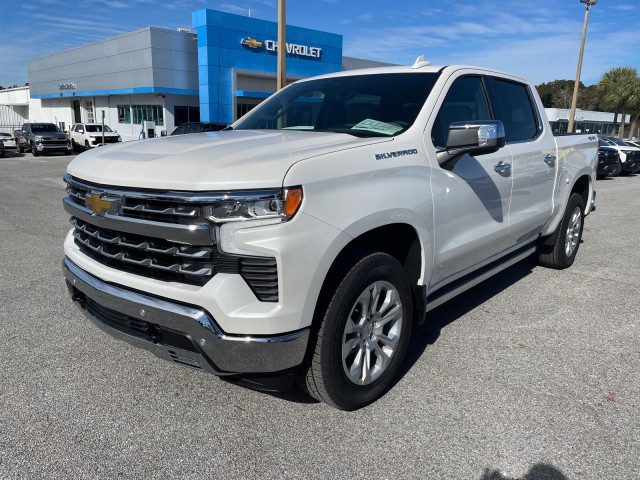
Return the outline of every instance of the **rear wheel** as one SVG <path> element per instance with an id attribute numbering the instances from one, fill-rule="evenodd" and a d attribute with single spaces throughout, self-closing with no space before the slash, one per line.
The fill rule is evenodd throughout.
<path id="1" fill-rule="evenodd" d="M 584 222 L 584 202 L 582 196 L 577 193 L 573 193 L 570 197 L 563 217 L 554 234 L 550 237 L 539 247 L 538 258 L 540 265 L 551 268 L 560 269 L 567 268 L 572 265 L 580 245 Z"/>
<path id="2" fill-rule="evenodd" d="M 400 368 L 408 345 L 413 319 L 413 307 L 411 287 L 404 269 L 396 259 L 382 252 L 361 251 L 352 253 L 340 271 L 328 279 L 331 285 L 324 302 L 319 304 L 322 317 L 314 350 L 299 377 L 299 383 L 315 398 L 342 410 L 353 410 L 364 406 L 380 398 L 390 387 Z"/>

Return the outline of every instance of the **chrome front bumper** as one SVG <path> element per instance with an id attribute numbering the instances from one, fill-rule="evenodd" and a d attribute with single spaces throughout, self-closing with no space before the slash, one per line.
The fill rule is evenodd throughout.
<path id="1" fill-rule="evenodd" d="M 214 320 L 205 310 L 161 299 L 104 282 L 81 269 L 66 257 L 63 262 L 64 275 L 73 301 L 83 314 L 99 327 L 114 337 L 150 351 L 160 358 L 207 371 L 216 375 L 259 374 L 280 372 L 300 365 L 304 358 L 309 336 L 309 328 L 277 336 L 245 336 L 227 335 L 217 326 Z"/>

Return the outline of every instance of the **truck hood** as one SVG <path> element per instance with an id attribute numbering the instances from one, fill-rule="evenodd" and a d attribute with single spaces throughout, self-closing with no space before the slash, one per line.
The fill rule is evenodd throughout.
<path id="1" fill-rule="evenodd" d="M 168 190 L 199 191 L 213 191 L 281 187 L 288 168 L 302 160 L 342 150 L 391 141 L 391 138 L 360 138 L 345 134 L 325 132 L 250 130 L 199 133 L 122 143 L 88 151 L 77 156 L 68 166 L 68 173 L 80 179 L 105 185 Z"/>

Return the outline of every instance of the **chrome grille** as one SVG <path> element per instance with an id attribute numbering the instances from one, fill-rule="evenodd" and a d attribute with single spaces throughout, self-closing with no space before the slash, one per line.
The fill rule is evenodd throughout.
<path id="1" fill-rule="evenodd" d="M 259 300 L 269 302 L 278 302 L 278 282 L 277 263 L 275 258 L 232 255 L 218 251 L 213 226 L 203 215 L 205 203 L 196 201 L 184 193 L 168 194 L 164 192 L 154 192 L 112 188 L 78 181 L 67 174 L 67 196 L 64 201 L 65 209 L 71 214 L 70 223 L 74 226 L 73 236 L 76 244 L 84 254 L 109 267 L 143 276 L 169 281 L 198 285 L 203 285 L 218 273 L 240 274 Z M 99 201 L 104 200 L 108 206 L 95 213 L 88 200 L 94 197 Z"/>
<path id="2" fill-rule="evenodd" d="M 136 267 L 148 268 L 165 273 L 172 273 L 187 282 L 204 283 L 213 276 L 214 268 L 214 247 L 197 247 L 180 245 L 158 239 L 129 234 L 125 234 L 102 229 L 72 217 L 70 221 L 75 228 L 73 233 L 76 243 L 92 251 L 96 255 L 105 257 L 105 262 L 121 262 Z"/>

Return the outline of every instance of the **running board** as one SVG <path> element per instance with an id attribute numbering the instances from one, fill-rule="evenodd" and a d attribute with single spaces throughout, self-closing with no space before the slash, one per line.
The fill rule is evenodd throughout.
<path id="1" fill-rule="evenodd" d="M 461 293 L 475 286 L 494 275 L 533 254 L 536 250 L 536 246 L 532 245 L 516 252 L 508 256 L 504 260 L 500 260 L 498 264 L 493 264 L 475 273 L 471 274 L 436 292 L 427 298 L 427 304 L 425 313 L 434 309 Z"/>

